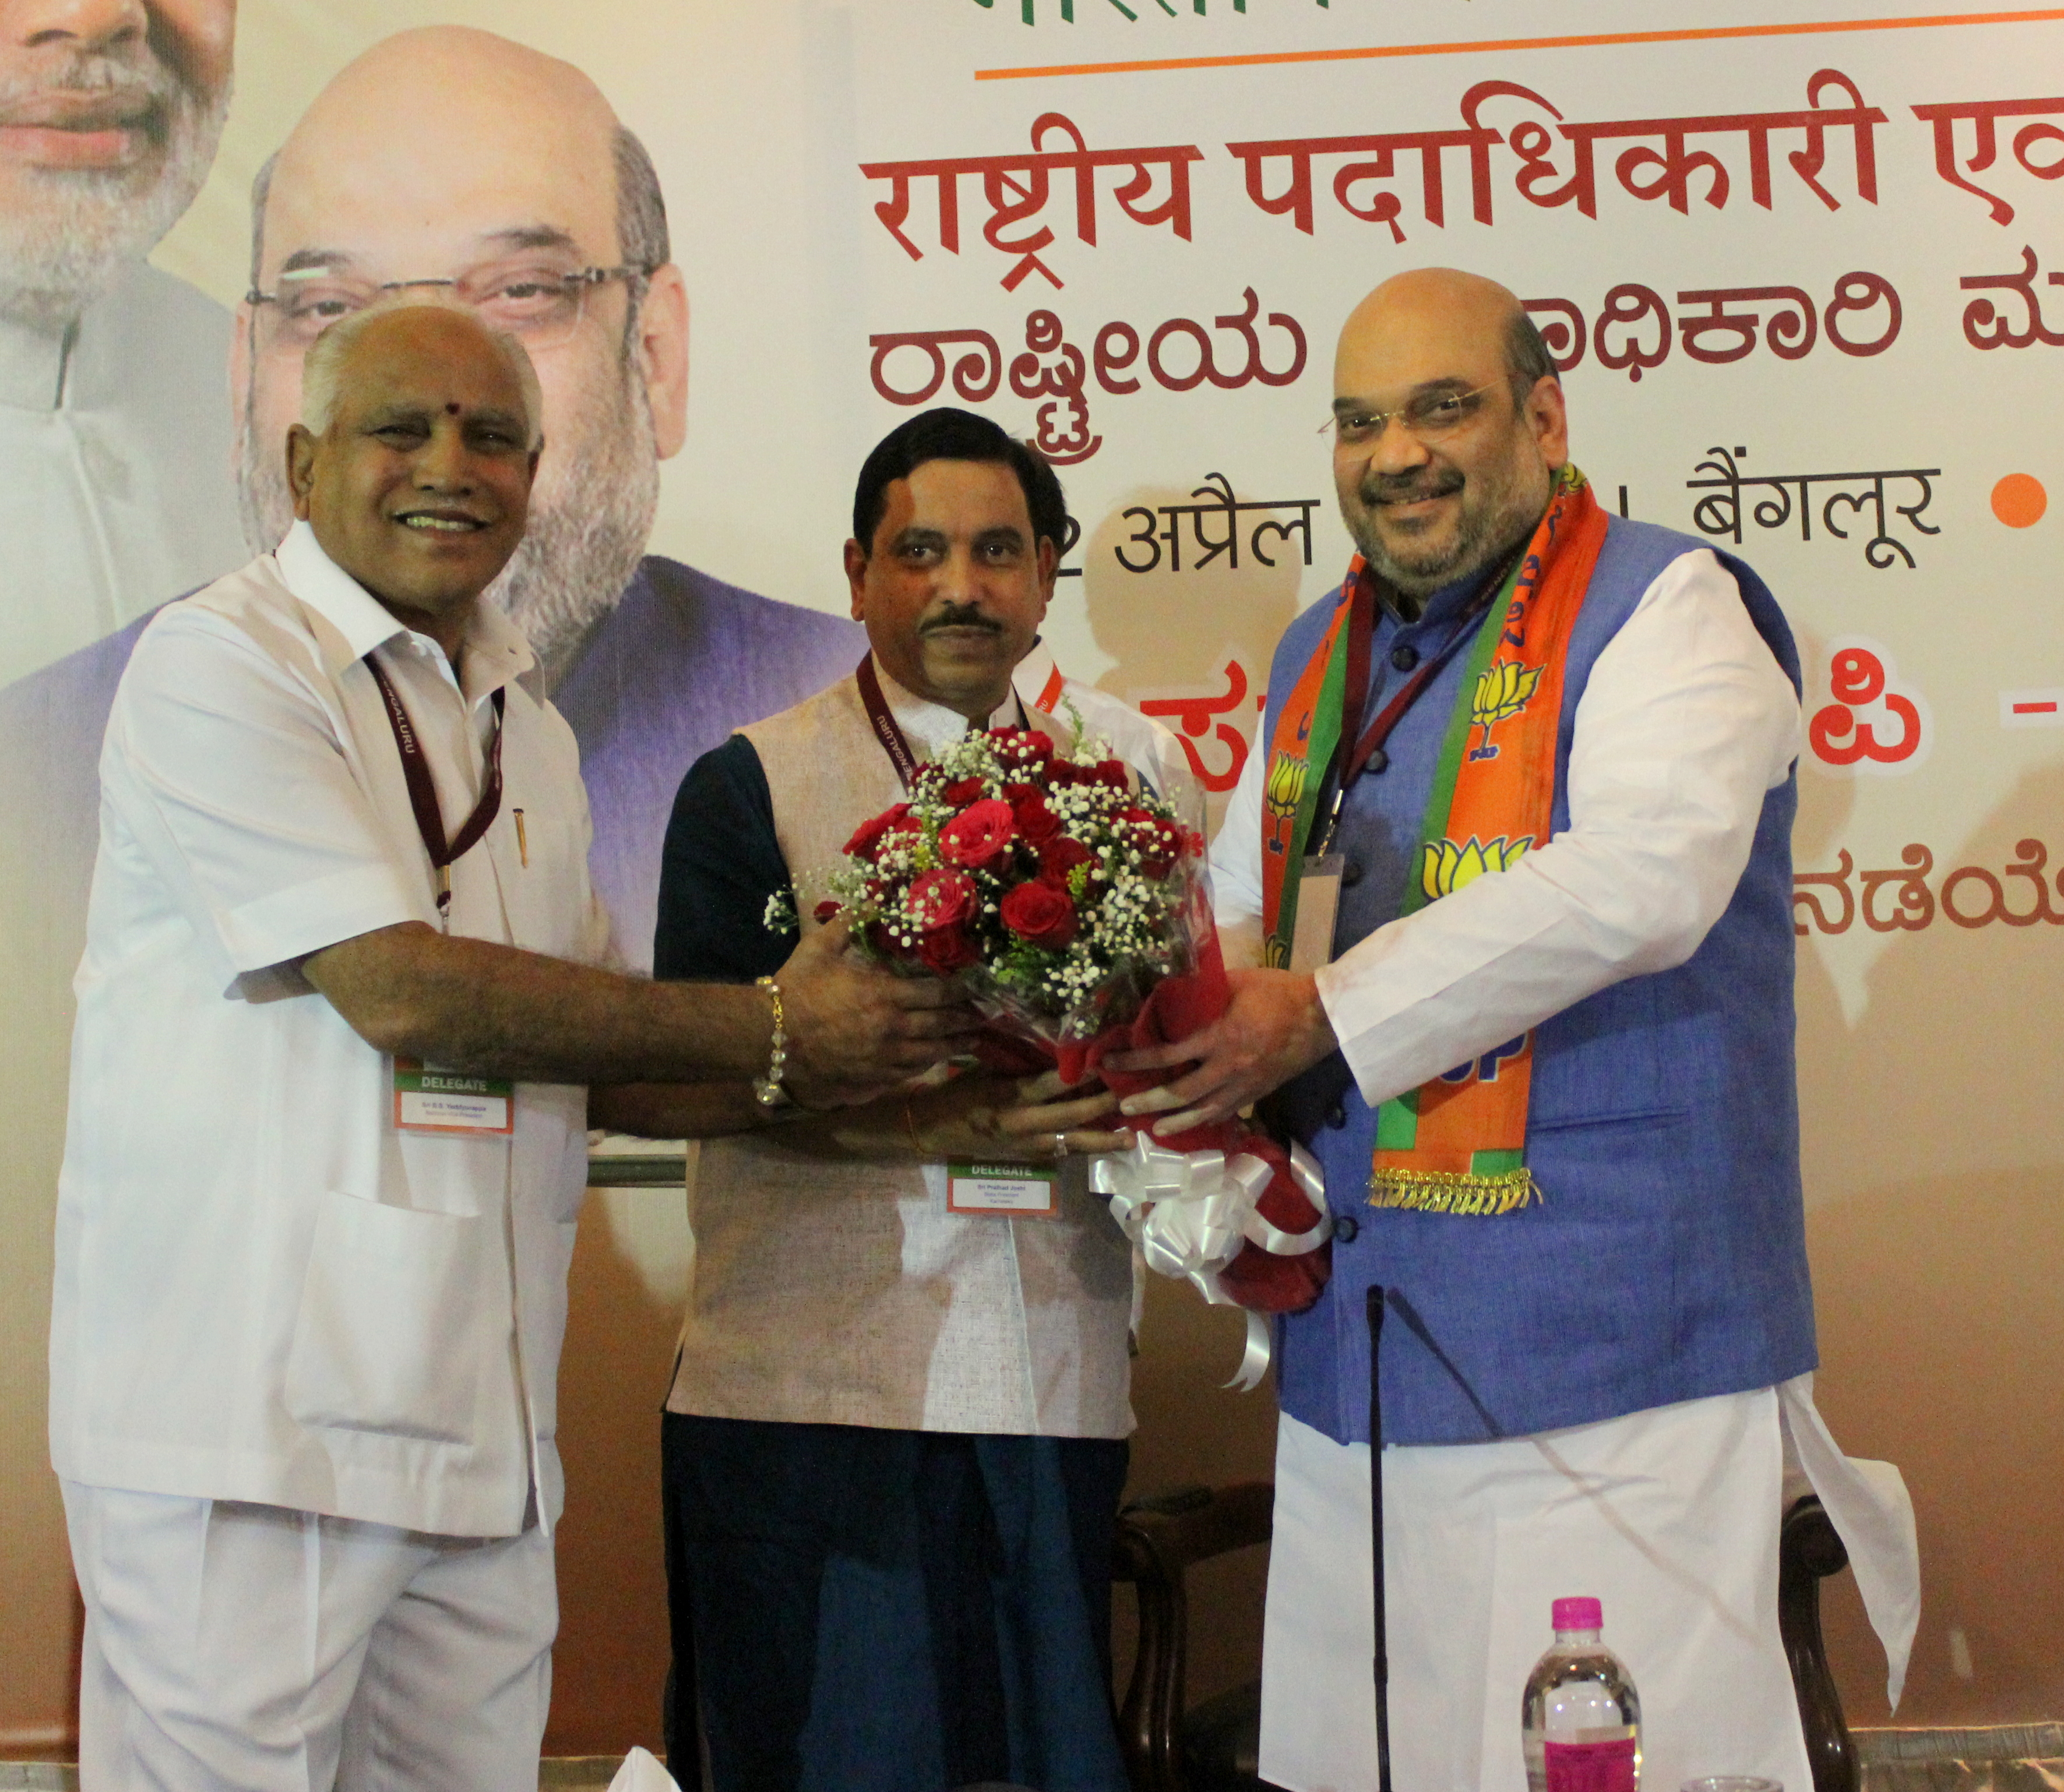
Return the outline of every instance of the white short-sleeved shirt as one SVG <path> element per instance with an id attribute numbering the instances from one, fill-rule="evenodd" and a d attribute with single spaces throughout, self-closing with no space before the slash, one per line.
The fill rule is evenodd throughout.
<path id="1" fill-rule="evenodd" d="M 591 963 L 606 954 L 607 924 L 587 882 L 588 815 L 572 734 L 548 704 L 522 634 L 486 604 L 470 621 L 458 684 L 437 644 L 409 630 L 329 560 L 303 523 L 277 550 L 163 612 L 142 636 L 114 703 L 101 763 L 102 832 L 79 974 L 66 1156 L 60 1182 L 51 1350 L 51 1448 L 59 1475 L 93 1485 L 267 1503 L 450 1535 L 509 1535 L 522 1528 L 533 1484 L 548 1520 L 561 1502 L 554 1395 L 574 1221 L 585 1183 L 585 1094 L 578 1087 L 520 1085 L 509 1140 L 404 1134 L 393 1126 L 392 1067 L 294 968 L 311 951 L 398 922 L 437 922 L 433 886 L 385 709 L 363 656 L 376 650 L 424 743 L 449 833 L 478 799 L 495 690 L 504 690 L 502 808 L 483 840 L 453 866 L 449 931 Z"/>

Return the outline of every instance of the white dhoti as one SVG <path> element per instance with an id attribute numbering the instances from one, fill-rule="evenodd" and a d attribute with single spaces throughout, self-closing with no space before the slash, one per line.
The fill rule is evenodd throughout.
<path id="1" fill-rule="evenodd" d="M 1602 1601 L 1606 1641 L 1628 1668 L 1643 1705 L 1643 1782 L 1665 1789 L 1707 1774 L 1760 1774 L 1802 1792 L 1812 1784 L 1777 1617 L 1778 1538 L 1788 1468 L 1804 1471 L 1849 1546 L 1865 1601 L 1889 1653 L 1895 1702 L 1919 1609 L 1911 1508 L 1895 1470 L 1842 1458 L 1813 1408 L 1809 1376 L 1775 1387 L 1652 1409 L 1587 1426 L 1483 1444 L 1389 1448 L 1384 1460 L 1390 1728 L 1394 1783 L 1405 1792 L 1525 1792 L 1519 1728 L 1523 1687 L 1532 1665 L 1552 1641 L 1550 1605 L 1559 1596 L 1592 1595 Z M 1289 1792 L 1373 1792 L 1376 1787 L 1368 1446 L 1340 1444 L 1287 1415 L 1280 1423 L 1264 1644 L 1260 1774 Z"/>
<path id="2" fill-rule="evenodd" d="M 95 1792 L 301 1792 L 335 1786 L 342 1792 L 498 1792 L 534 1786 L 550 1685 L 550 1647 L 558 1623 L 551 1542 L 537 1527 L 514 1537 L 480 1540 L 438 1536 L 261 1505 L 115 1491 L 66 1482 L 63 1488 L 74 1560 L 87 1611 L 81 1689 L 81 1784 Z"/>

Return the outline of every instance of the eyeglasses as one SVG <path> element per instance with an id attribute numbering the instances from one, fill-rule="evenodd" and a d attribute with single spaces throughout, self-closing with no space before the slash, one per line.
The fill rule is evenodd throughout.
<path id="1" fill-rule="evenodd" d="M 388 293 L 433 288 L 445 289 L 454 300 L 478 312 L 490 326 L 514 332 L 534 350 L 552 348 L 569 339 L 579 325 L 587 296 L 595 288 L 614 280 L 635 282 L 646 279 L 653 270 L 644 266 L 591 267 L 576 270 L 530 263 L 502 262 L 471 269 L 457 276 L 374 282 L 338 273 L 328 267 L 292 270 L 280 276 L 280 290 L 268 293 L 253 288 L 245 296 L 250 305 L 276 305 L 276 331 L 288 340 L 304 348 L 331 324 L 363 310 Z"/>
<path id="2" fill-rule="evenodd" d="M 1464 393 L 1438 393 L 1416 397 L 1402 407 L 1389 411 L 1351 410 L 1337 413 L 1320 426 L 1320 433 L 1332 431 L 1340 446 L 1369 445 L 1379 440 L 1393 421 L 1399 422 L 1409 434 L 1422 441 L 1437 440 L 1454 432 L 1473 418 L 1481 406 L 1484 394 L 1494 389 L 1491 384 Z"/>

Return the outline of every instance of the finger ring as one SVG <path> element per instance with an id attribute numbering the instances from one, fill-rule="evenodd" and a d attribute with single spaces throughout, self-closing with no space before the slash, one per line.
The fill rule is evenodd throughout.
<path id="1" fill-rule="evenodd" d="M 1057 1162 L 1066 1157 L 1069 1150 L 1066 1133 L 1057 1132 L 1051 1135 L 1054 1158 Z"/>

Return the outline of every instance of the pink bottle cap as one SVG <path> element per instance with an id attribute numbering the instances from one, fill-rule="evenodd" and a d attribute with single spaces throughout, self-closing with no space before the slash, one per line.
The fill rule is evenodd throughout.
<path id="1" fill-rule="evenodd" d="M 1565 1597 L 1554 1601 L 1551 1610 L 1552 1625 L 1557 1632 L 1599 1630 L 1602 1627 L 1602 1606 L 1598 1599 L 1588 1597 Z"/>

